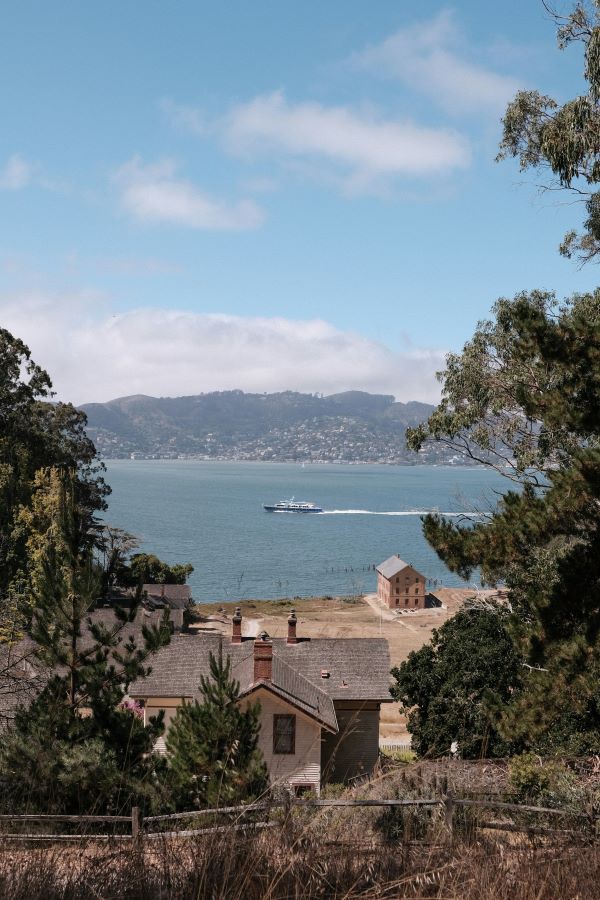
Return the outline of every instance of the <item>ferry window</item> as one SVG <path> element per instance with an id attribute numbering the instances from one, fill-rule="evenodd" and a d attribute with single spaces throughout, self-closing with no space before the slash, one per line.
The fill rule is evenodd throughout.
<path id="1" fill-rule="evenodd" d="M 295 754 L 296 715 L 280 715 L 276 714 L 273 718 L 273 754 Z"/>

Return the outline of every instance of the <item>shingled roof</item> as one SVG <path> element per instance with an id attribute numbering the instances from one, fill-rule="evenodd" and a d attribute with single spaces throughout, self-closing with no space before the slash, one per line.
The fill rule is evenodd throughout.
<path id="1" fill-rule="evenodd" d="M 43 689 L 53 671 L 38 658 L 38 645 L 30 637 L 26 636 L 13 643 L 0 646 L 0 729 L 13 720 L 17 707 L 28 705 Z M 124 645 L 131 637 L 139 647 L 143 644 L 143 626 L 161 626 L 164 610 L 149 611 L 140 606 L 133 621 L 122 625 L 115 615 L 114 609 L 101 607 L 92 611 L 84 620 L 82 631 L 81 648 L 93 646 L 94 640 L 86 625 L 88 618 L 94 624 L 102 626 L 115 632 L 118 644 Z M 177 610 L 170 610 L 169 617 L 173 631 L 181 630 L 183 613 Z M 62 667 L 57 667 L 54 671 L 60 675 L 65 671 Z"/>
<path id="2" fill-rule="evenodd" d="M 172 609 L 185 609 L 192 604 L 192 598 L 190 585 L 185 584 L 143 584 L 142 590 L 151 604 L 162 605 L 168 606 Z"/>
<path id="3" fill-rule="evenodd" d="M 28 705 L 39 693 L 45 685 L 47 678 L 44 668 L 36 656 L 37 645 L 29 637 L 15 643 L 3 645 L 0 649 L 0 730 L 11 723 L 19 706 Z"/>
<path id="4" fill-rule="evenodd" d="M 376 571 L 382 574 L 386 579 L 390 579 L 406 568 L 409 568 L 409 564 L 403 561 L 399 556 L 395 555 L 386 560 L 376 567 Z"/>
<path id="5" fill-rule="evenodd" d="M 311 717 L 315 719 L 332 731 L 337 732 L 338 728 L 334 705 L 332 700 L 325 691 L 316 686 L 280 658 L 274 654 L 271 681 L 263 680 L 254 683 L 241 693 L 248 694 L 259 688 L 263 688 L 270 691 L 285 701 L 292 704 Z"/>
<path id="6" fill-rule="evenodd" d="M 389 701 L 390 665 L 388 645 L 386 639 L 359 639 L 315 639 L 301 640 L 296 644 L 289 644 L 283 639 L 273 639 L 273 668 L 272 683 L 260 682 L 260 686 L 272 686 L 273 691 L 331 727 L 335 724 L 334 700 L 369 700 L 381 702 Z M 256 688 L 253 672 L 253 640 L 246 640 L 240 644 L 232 644 L 228 638 L 216 635 L 175 635 L 168 646 L 161 649 L 152 660 L 152 672 L 148 677 L 133 684 L 129 692 L 132 697 L 176 697 L 199 698 L 200 676 L 208 676 L 210 654 L 227 656 L 231 659 L 232 674 L 240 683 L 241 692 L 246 693 Z"/>

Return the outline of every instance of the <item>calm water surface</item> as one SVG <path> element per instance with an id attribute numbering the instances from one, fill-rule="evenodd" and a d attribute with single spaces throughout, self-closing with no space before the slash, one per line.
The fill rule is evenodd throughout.
<path id="1" fill-rule="evenodd" d="M 463 584 L 438 559 L 422 537 L 420 515 L 433 509 L 452 514 L 487 509 L 495 502 L 495 491 L 506 490 L 506 480 L 484 468 L 309 465 L 175 460 L 112 460 L 107 462 L 108 482 L 113 489 L 106 520 L 139 536 L 143 551 L 153 552 L 169 562 L 192 562 L 195 570 L 190 579 L 194 598 L 199 603 L 217 600 L 348 593 L 375 589 L 375 574 L 369 567 L 396 553 L 428 577 L 449 586 Z M 323 514 L 284 514 L 263 512 L 261 505 L 292 497 L 317 503 L 325 509 Z"/>

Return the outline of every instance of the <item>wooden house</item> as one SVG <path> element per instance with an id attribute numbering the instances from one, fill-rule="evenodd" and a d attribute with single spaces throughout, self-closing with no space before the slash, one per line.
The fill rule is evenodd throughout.
<path id="1" fill-rule="evenodd" d="M 130 696 L 142 702 L 147 718 L 163 709 L 167 728 L 181 704 L 198 699 L 201 676 L 208 676 L 210 655 L 228 657 L 231 662 L 232 675 L 240 683 L 240 704 L 261 701 L 261 723 L 259 745 L 266 762 L 271 783 L 286 785 L 298 793 L 308 790 L 318 791 L 324 782 L 339 782 L 370 773 L 378 759 L 380 703 L 390 702 L 390 662 L 387 642 L 383 639 L 312 639 L 296 637 L 296 617 L 293 612 L 289 619 L 287 639 L 271 639 L 265 632 L 258 638 L 242 638 L 239 608 L 234 618 L 231 638 L 217 634 L 208 635 L 178 634 L 153 658 L 151 675 L 130 686 Z M 165 746 L 161 738 L 159 750 Z"/>

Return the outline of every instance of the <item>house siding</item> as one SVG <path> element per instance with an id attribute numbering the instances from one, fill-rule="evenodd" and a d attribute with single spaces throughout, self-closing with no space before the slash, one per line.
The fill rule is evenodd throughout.
<path id="1" fill-rule="evenodd" d="M 379 704 L 372 702 L 361 702 L 342 701 L 335 703 L 336 715 L 338 720 L 339 734 L 330 734 L 323 732 L 322 749 L 323 782 L 344 782 L 351 778 L 371 773 L 379 757 L 379 723 L 380 719 Z"/>
<path id="2" fill-rule="evenodd" d="M 242 705 L 259 700 L 261 707 L 261 727 L 258 744 L 264 757 L 272 784 L 307 785 L 318 793 L 321 780 L 321 729 L 319 725 L 299 712 L 296 708 L 275 697 L 266 690 L 260 690 L 253 694 L 250 700 L 242 701 Z M 280 714 L 291 714 L 296 715 L 295 754 L 273 754 L 273 717 Z"/>
<path id="3" fill-rule="evenodd" d="M 389 608 L 406 609 L 421 609 L 425 608 L 426 588 L 425 577 L 410 566 L 407 566 L 397 574 L 388 579 L 381 572 L 377 572 L 377 590 L 378 598 L 384 602 Z"/>

